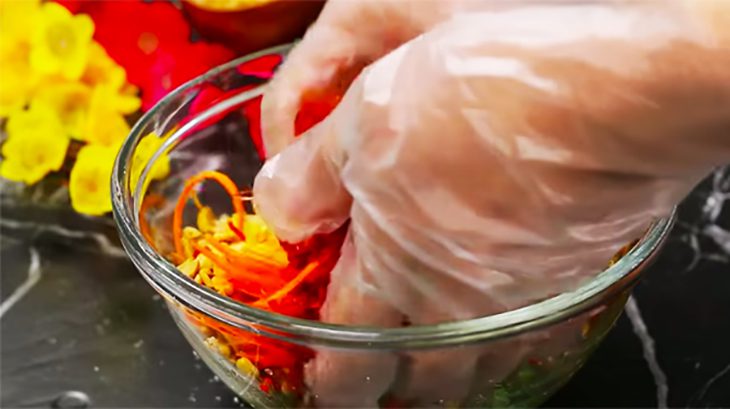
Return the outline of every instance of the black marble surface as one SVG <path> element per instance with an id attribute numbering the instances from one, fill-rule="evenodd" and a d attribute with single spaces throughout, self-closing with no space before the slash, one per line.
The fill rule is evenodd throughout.
<path id="1" fill-rule="evenodd" d="M 236 407 L 242 404 L 197 358 L 172 322 L 161 300 L 138 274 L 118 246 L 112 223 L 75 217 L 67 211 L 13 204 L 4 196 L 1 221 L 0 396 L 0 407 Z M 730 407 L 730 170 L 723 170 L 710 177 L 681 205 L 679 222 L 658 261 L 644 277 L 617 326 L 574 379 L 545 405 L 549 407 Z"/>

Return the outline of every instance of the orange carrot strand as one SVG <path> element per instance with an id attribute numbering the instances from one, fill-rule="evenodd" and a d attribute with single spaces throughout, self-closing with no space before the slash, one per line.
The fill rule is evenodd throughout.
<path id="1" fill-rule="evenodd" d="M 226 255 L 227 258 L 233 263 L 237 265 L 242 264 L 251 268 L 257 267 L 270 270 L 275 269 L 281 269 L 287 266 L 273 262 L 271 255 L 257 251 L 253 248 L 247 248 L 246 253 L 237 253 L 224 246 L 217 240 L 209 235 L 205 236 L 206 241 L 218 250 Z"/>
<path id="2" fill-rule="evenodd" d="M 239 229 L 230 221 L 227 222 L 228 226 L 231 231 L 237 236 L 239 240 L 244 241 L 246 240 L 245 234 Z"/>
<path id="3" fill-rule="evenodd" d="M 252 249 L 248 249 L 247 253 L 237 253 L 226 247 L 216 239 L 209 235 L 205 235 L 204 237 L 208 243 L 222 253 L 224 253 L 229 260 L 235 265 L 243 264 L 245 266 L 249 263 L 255 264 L 255 266 L 268 269 L 277 268 L 278 266 L 270 262 L 266 254 L 260 253 Z"/>
<path id="4" fill-rule="evenodd" d="M 187 180 L 180 196 L 176 204 L 173 216 L 173 237 L 175 246 L 175 250 L 178 257 L 184 257 L 184 252 L 182 243 L 183 219 L 184 209 L 188 198 L 193 188 L 200 183 L 206 180 L 213 180 L 220 184 L 226 191 L 231 198 L 232 203 L 235 213 L 239 215 L 239 228 L 243 230 L 244 221 L 246 216 L 245 209 L 242 202 L 238 198 L 239 194 L 238 189 L 233 181 L 224 174 L 216 171 L 204 171 Z"/>
<path id="5" fill-rule="evenodd" d="M 294 289 L 316 270 L 316 268 L 321 264 L 317 261 L 314 261 L 306 266 L 295 278 L 290 281 L 283 287 L 265 299 L 254 302 L 254 305 L 260 306 L 261 305 L 266 305 L 271 302 L 279 299 L 284 297 Z"/>
<path id="6" fill-rule="evenodd" d="M 200 201 L 197 192 L 192 191 L 192 198 L 195 205 L 199 212 L 203 207 L 204 207 Z"/>
<path id="7" fill-rule="evenodd" d="M 231 267 L 230 276 L 242 276 L 242 278 L 257 282 L 262 285 L 266 284 L 269 286 L 277 286 L 281 285 L 280 280 L 275 280 L 270 276 L 264 276 L 260 274 L 252 274 L 250 270 L 260 270 L 267 273 L 272 271 L 276 266 L 261 261 L 254 258 L 247 258 L 243 255 L 238 255 L 216 240 L 211 238 L 206 238 L 206 243 L 223 254 L 227 260 L 227 265 Z"/>
<path id="8" fill-rule="evenodd" d="M 236 269 L 227 262 L 223 260 L 217 256 L 212 252 L 206 248 L 197 244 L 198 243 L 193 243 L 193 245 L 200 253 L 204 255 L 221 268 L 228 272 L 236 271 Z M 236 288 L 241 292 L 253 297 L 260 298 L 261 294 L 259 293 L 255 293 L 245 288 Z"/>

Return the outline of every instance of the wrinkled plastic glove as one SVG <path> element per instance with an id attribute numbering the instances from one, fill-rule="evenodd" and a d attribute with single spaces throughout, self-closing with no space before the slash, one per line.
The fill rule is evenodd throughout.
<path id="1" fill-rule="evenodd" d="M 315 100 L 328 93 L 341 95 L 363 68 L 405 42 L 419 35 L 459 11 L 479 7 L 483 1 L 463 0 L 437 1 L 409 0 L 329 0 L 317 21 L 287 57 L 287 61 L 273 80 L 262 106 L 262 123 L 267 155 L 271 156 L 287 146 L 294 139 L 296 115 L 304 99 Z"/>
<path id="2" fill-rule="evenodd" d="M 513 309 L 574 288 L 603 269 L 613 252 L 642 235 L 654 218 L 664 217 L 711 168 L 730 161 L 730 22 L 727 1 L 705 2 L 606 2 L 530 4 L 514 3 L 514 7 L 455 14 L 371 64 L 357 77 L 332 115 L 266 163 L 253 188 L 259 212 L 284 240 L 297 241 L 315 233 L 331 231 L 350 218 L 350 232 L 340 262 L 333 272 L 321 319 L 327 322 L 356 325 L 393 326 L 459 320 Z M 412 361 L 404 396 L 438 392 L 434 399 L 461 399 L 475 376 L 499 379 L 509 373 L 529 345 L 510 345 L 503 354 L 493 348 L 456 356 L 456 351 Z M 319 354 L 308 367 L 308 382 L 315 392 L 328 397 L 325 406 L 372 406 L 393 384 L 396 357 L 362 358 L 328 352 Z M 277 105 L 285 91 L 275 85 L 266 105 L 289 112 L 290 104 Z M 489 353 L 496 357 L 487 373 L 478 371 L 479 358 Z M 290 134 L 268 126 L 266 140 L 286 140 Z M 295 52 L 282 73 L 307 60 Z M 433 377 L 432 368 L 453 368 Z M 264 117 L 264 121 L 284 119 L 288 114 Z M 365 386 L 358 380 L 373 379 Z"/>

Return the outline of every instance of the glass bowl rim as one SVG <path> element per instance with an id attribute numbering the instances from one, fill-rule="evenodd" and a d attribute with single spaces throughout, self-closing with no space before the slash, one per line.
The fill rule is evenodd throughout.
<path id="1" fill-rule="evenodd" d="M 235 327 L 302 344 L 319 344 L 347 348 L 362 348 L 375 349 L 439 347 L 491 340 L 512 336 L 571 318 L 600 304 L 602 300 L 627 288 L 638 278 L 642 269 L 657 253 L 672 227 L 675 217 L 675 210 L 666 218 L 656 220 L 639 242 L 621 259 L 573 291 L 559 294 L 548 299 L 516 309 L 484 317 L 438 324 L 391 328 L 364 327 L 333 324 L 291 317 L 265 311 L 234 301 L 192 281 L 152 248 L 144 238 L 138 228 L 137 210 L 127 182 L 129 168 L 134 148 L 143 136 L 143 132 L 161 109 L 186 91 L 216 76 L 241 64 L 266 55 L 286 53 L 293 45 L 287 44 L 266 49 L 238 58 L 214 68 L 175 89 L 159 101 L 137 121 L 120 149 L 114 164 L 111 183 L 114 218 L 124 247 L 133 263 L 155 290 L 195 311 Z M 260 95 L 265 84 L 237 95 L 249 99 Z"/>

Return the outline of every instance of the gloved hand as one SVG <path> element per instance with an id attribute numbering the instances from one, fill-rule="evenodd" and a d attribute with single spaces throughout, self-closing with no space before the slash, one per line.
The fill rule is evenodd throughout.
<path id="1" fill-rule="evenodd" d="M 373 0 L 367 1 L 329 0 L 317 21 L 306 34 L 303 40 L 287 57 L 287 61 L 272 82 L 262 104 L 262 123 L 267 155 L 272 156 L 291 143 L 294 137 L 294 119 L 304 98 L 316 99 L 322 94 L 330 92 L 341 95 L 361 69 L 405 42 L 415 37 L 457 12 L 483 6 L 484 0 L 457 0 L 441 1 L 405 0 Z"/>
<path id="2" fill-rule="evenodd" d="M 574 288 L 604 268 L 612 253 L 642 234 L 654 218 L 665 216 L 712 167 L 730 161 L 730 2 L 714 0 L 715 12 L 685 2 L 585 2 L 515 4 L 508 8 L 457 13 L 373 63 L 359 75 L 331 116 L 265 164 L 253 188 L 258 211 L 284 240 L 297 241 L 316 232 L 331 231 L 349 218 L 352 226 L 342 258 L 334 271 L 321 317 L 326 322 L 357 325 L 393 326 L 464 319 L 513 309 Z M 342 390 L 341 396 L 321 404 L 370 406 L 389 388 L 395 372 L 394 358 L 358 359 L 333 353 L 318 355 L 309 367 L 310 384 L 316 390 Z M 286 64 L 266 103 L 264 122 L 285 121 L 265 128 L 267 148 L 289 139 L 295 100 L 286 98 L 286 88 L 303 89 L 294 71 L 301 69 L 305 78 L 322 66 L 305 63 L 313 52 L 331 55 L 323 42 L 316 51 L 309 35 Z M 459 399 L 474 373 L 480 354 L 473 351 L 464 356 L 440 355 L 412 363 L 406 396 L 437 390 Z M 461 372 L 434 376 L 427 368 L 455 368 Z M 453 389 L 427 387 L 446 378 L 454 379 Z M 373 379 L 367 385 L 347 386 L 348 378 Z M 510 365 L 500 369 L 487 375 L 499 380 Z M 441 365 L 439 361 L 459 359 L 460 365 Z"/>

